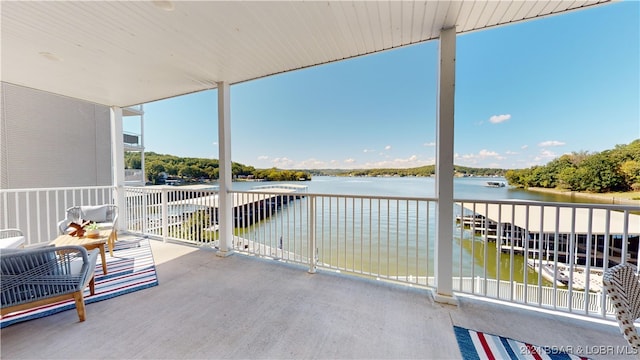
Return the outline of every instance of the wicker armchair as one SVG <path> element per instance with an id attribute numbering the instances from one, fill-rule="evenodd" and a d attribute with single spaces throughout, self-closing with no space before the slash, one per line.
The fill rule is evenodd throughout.
<path id="1" fill-rule="evenodd" d="M 84 289 L 89 285 L 91 294 L 95 294 L 94 275 L 97 257 L 100 252 L 96 249 L 90 252 L 80 246 L 68 246 L 27 249 L 4 249 L 0 251 L 0 313 L 3 315 L 69 299 L 74 299 L 80 322 L 85 320 L 85 314 Z"/>
<path id="2" fill-rule="evenodd" d="M 85 206 L 75 206 L 71 207 L 66 210 L 66 218 L 58 223 L 58 227 L 60 234 L 66 234 L 69 229 L 69 224 L 74 223 L 80 224 L 85 221 L 91 221 L 97 223 L 101 231 L 102 230 L 111 230 L 108 240 L 108 246 L 111 253 L 113 256 L 113 249 L 117 236 L 118 206 L 111 204 L 103 204 L 105 205 Z"/>
<path id="3" fill-rule="evenodd" d="M 17 248 L 22 246 L 25 241 L 25 237 L 21 230 L 17 229 L 0 229 L 0 249 L 9 248 Z"/>
<path id="4" fill-rule="evenodd" d="M 635 349 L 640 350 L 640 337 L 633 322 L 640 317 L 640 279 L 638 275 L 636 266 L 632 264 L 626 263 L 620 264 L 606 270 L 603 277 L 603 283 L 616 311 L 616 316 L 620 330 L 629 344 Z"/>

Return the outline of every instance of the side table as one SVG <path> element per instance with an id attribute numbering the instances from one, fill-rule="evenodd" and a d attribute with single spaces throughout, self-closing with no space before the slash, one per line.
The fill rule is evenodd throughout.
<path id="1" fill-rule="evenodd" d="M 108 240 L 111 230 L 102 230 L 97 238 L 81 237 L 75 237 L 67 234 L 58 236 L 57 238 L 50 243 L 56 246 L 69 245 L 76 245 L 83 246 L 85 249 L 90 250 L 98 248 L 100 250 L 100 254 L 102 263 L 103 274 L 107 274 L 107 267 L 105 250 L 105 246 Z"/>

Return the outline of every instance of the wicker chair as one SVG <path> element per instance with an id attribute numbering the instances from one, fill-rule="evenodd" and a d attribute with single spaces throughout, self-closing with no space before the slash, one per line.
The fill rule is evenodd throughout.
<path id="1" fill-rule="evenodd" d="M 22 246 L 25 241 L 25 237 L 21 230 L 17 229 L 0 229 L 0 249 L 9 248 L 18 248 Z"/>
<path id="2" fill-rule="evenodd" d="M 66 218 L 59 222 L 58 226 L 60 234 L 66 234 L 69 229 L 69 224 L 74 223 L 80 224 L 84 221 L 91 221 L 97 223 L 100 230 L 111 230 L 108 240 L 108 246 L 112 256 L 115 242 L 117 238 L 118 206 L 111 204 L 103 204 L 105 205 L 85 206 L 75 206 L 71 207 L 66 210 Z"/>
<path id="3" fill-rule="evenodd" d="M 616 316 L 620 330 L 629 344 L 636 350 L 640 350 L 640 337 L 633 322 L 640 317 L 640 278 L 638 275 L 636 266 L 632 264 L 627 263 L 620 264 L 606 270 L 603 277 L 603 283 L 605 288 L 616 311 Z"/>
<path id="4" fill-rule="evenodd" d="M 0 251 L 0 313 L 4 315 L 74 298 L 79 320 L 84 322 L 85 314 L 84 289 L 89 285 L 91 294 L 95 294 L 94 277 L 95 268 L 99 250 L 95 249 L 90 252 L 80 246 L 65 246 L 55 247 L 49 246 L 44 248 L 28 249 L 4 249 Z"/>

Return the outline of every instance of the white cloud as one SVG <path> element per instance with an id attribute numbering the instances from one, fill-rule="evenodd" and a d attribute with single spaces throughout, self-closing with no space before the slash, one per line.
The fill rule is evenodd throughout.
<path id="1" fill-rule="evenodd" d="M 421 159 L 416 155 L 412 155 L 407 158 L 399 158 L 374 162 L 367 163 L 362 166 L 362 168 L 410 168 L 431 165 L 435 164 L 435 159 Z"/>
<path id="2" fill-rule="evenodd" d="M 561 146 L 565 145 L 565 143 L 560 141 L 552 140 L 548 140 L 550 141 L 545 141 L 538 144 L 539 147 L 548 147 Z"/>
<path id="3" fill-rule="evenodd" d="M 370 152 L 374 152 L 376 150 L 370 149 L 364 149 L 363 152 L 366 153 Z"/>
<path id="4" fill-rule="evenodd" d="M 387 145 L 387 147 L 386 145 L 384 149 L 387 150 L 391 150 L 392 146 L 391 148 L 391 145 Z"/>
<path id="5" fill-rule="evenodd" d="M 274 165 L 275 167 L 282 168 L 292 168 L 294 163 L 294 161 L 285 157 L 281 157 L 283 158 L 275 158 L 271 161 Z"/>
<path id="6" fill-rule="evenodd" d="M 268 160 L 269 158 L 269 157 L 265 155 L 260 155 L 262 156 L 258 156 L 257 159 L 260 160 Z"/>
<path id="7" fill-rule="evenodd" d="M 345 159 L 344 162 L 344 163 L 351 164 L 356 162 L 356 160 L 352 158 L 347 158 L 349 159 Z"/>
<path id="8" fill-rule="evenodd" d="M 557 154 L 551 151 L 544 149 L 536 156 L 534 158 L 535 165 L 539 165 L 547 162 L 557 157 Z"/>
<path id="9" fill-rule="evenodd" d="M 426 142 L 428 143 L 424 143 L 423 146 L 428 147 L 432 147 L 436 145 L 436 143 L 434 142 Z"/>
<path id="10" fill-rule="evenodd" d="M 498 156 L 498 153 L 494 151 L 490 151 L 485 149 L 482 149 L 478 154 L 479 156 L 484 158 L 485 157 L 493 157 Z"/>
<path id="11" fill-rule="evenodd" d="M 495 161 L 500 160 L 505 160 L 506 158 L 498 153 L 497 152 L 485 149 L 481 149 L 478 153 L 462 154 L 464 155 L 457 154 L 457 153 L 453 155 L 457 165 L 469 166 L 492 167 L 499 167 Z"/>
<path id="12" fill-rule="evenodd" d="M 503 114 L 501 115 L 494 115 L 489 118 L 489 122 L 493 124 L 501 123 L 506 121 L 510 119 L 512 115 L 508 114 Z"/>
<path id="13" fill-rule="evenodd" d="M 294 167 L 292 168 L 301 169 L 319 169 L 328 167 L 327 162 L 313 158 L 309 158 L 311 159 L 304 160 L 300 162 L 296 162 Z"/>
<path id="14" fill-rule="evenodd" d="M 522 148 L 523 150 L 528 148 L 530 146 L 526 145 L 521 146 L 521 150 Z"/>

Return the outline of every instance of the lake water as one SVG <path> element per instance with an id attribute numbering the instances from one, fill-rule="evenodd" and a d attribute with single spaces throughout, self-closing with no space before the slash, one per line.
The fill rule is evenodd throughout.
<path id="1" fill-rule="evenodd" d="M 313 194 L 391 196 L 435 198 L 435 178 L 415 177 L 338 177 L 316 176 L 310 182 L 234 182 L 233 190 L 248 190 L 258 186 L 282 184 L 308 185 L 307 192 Z M 530 283 L 537 283 L 537 273 L 527 267 L 523 256 L 517 255 L 511 258 L 509 254 L 501 253 L 497 250 L 495 242 L 488 242 L 457 227 L 454 231 L 454 243 L 453 256 L 454 276 L 469 276 L 486 274 L 490 278 L 498 277 L 506 281 L 512 275 L 516 281 L 522 282 L 526 273 Z M 385 238 L 385 232 L 379 235 L 366 231 L 367 249 L 380 252 L 382 259 L 391 258 L 386 264 L 374 264 L 362 259 L 359 264 L 365 272 L 370 271 L 376 273 L 380 270 L 398 276 L 421 274 L 424 270 L 433 275 L 435 227 L 433 204 L 431 202 L 430 219 L 424 229 L 411 222 L 399 231 L 411 234 L 418 233 L 422 239 L 424 232 L 429 232 L 432 240 L 427 244 L 416 244 Z M 349 209 L 347 204 L 337 204 L 332 211 L 347 215 L 354 225 L 340 227 L 339 241 L 335 230 L 325 230 L 318 224 L 319 237 L 330 239 L 327 244 L 320 245 L 320 261 L 342 267 L 351 267 L 359 257 L 364 257 L 351 242 L 358 241 L 361 213 L 368 214 L 366 201 L 361 210 L 356 205 Z M 567 196 L 528 191 L 507 186 L 498 188 L 485 186 L 487 181 L 507 181 L 502 178 L 468 177 L 454 179 L 454 197 L 458 199 L 481 200 L 501 200 L 508 199 L 531 200 L 554 202 L 575 202 L 580 201 Z M 247 228 L 237 230 L 237 235 L 248 238 L 260 238 L 281 239 L 283 235 L 282 228 L 283 219 L 293 218 L 292 210 L 285 207 L 282 211 L 267 219 Z M 404 266 L 403 259 L 408 259 L 407 264 L 414 262 L 410 259 L 429 253 L 417 262 L 427 264 L 427 269 L 411 269 L 411 265 Z M 304 231 L 300 231 L 290 237 L 301 243 L 297 246 L 306 247 L 306 236 Z M 365 226 L 370 224 L 375 228 L 379 228 L 379 219 L 365 220 Z M 328 229 L 331 229 L 331 220 L 335 222 L 327 212 L 324 217 Z M 340 250 L 331 246 L 334 236 L 340 243 Z M 285 248 L 289 248 L 289 242 L 294 240 L 288 239 L 286 230 L 284 236 Z M 514 269 L 514 274 L 510 275 L 511 265 Z M 426 213 L 426 209 L 419 209 L 422 214 Z M 400 233 L 398 239 L 405 239 Z M 385 269 L 375 269 L 381 266 Z"/>
<path id="2" fill-rule="evenodd" d="M 310 181 L 304 182 L 233 182 L 233 190 L 248 190 L 260 185 L 291 184 L 308 186 L 308 192 L 318 194 L 389 196 L 426 197 L 431 198 L 435 197 L 435 178 L 431 177 L 343 177 L 317 176 Z M 586 200 L 576 199 L 569 196 L 529 191 L 508 186 L 498 188 L 486 187 L 486 181 L 501 181 L 506 183 L 505 178 L 473 177 L 454 178 L 454 199 L 491 200 L 516 199 L 558 202 L 586 202 L 599 203 L 595 200 L 591 199 Z"/>

